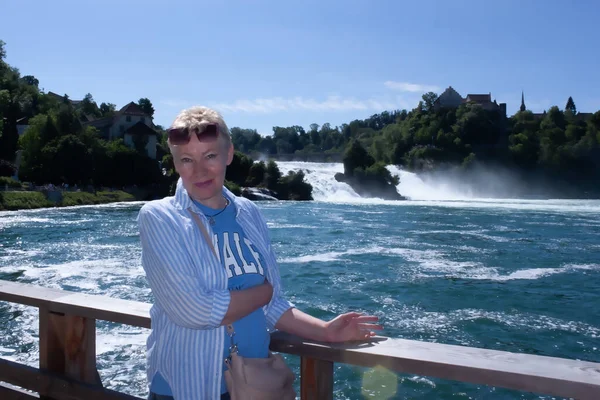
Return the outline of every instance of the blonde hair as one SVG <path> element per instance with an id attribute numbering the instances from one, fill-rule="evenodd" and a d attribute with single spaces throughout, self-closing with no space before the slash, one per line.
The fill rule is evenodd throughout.
<path id="1" fill-rule="evenodd" d="M 231 144 L 231 139 L 230 132 L 223 118 L 219 112 L 210 108 L 203 106 L 195 106 L 190 108 L 182 110 L 177 116 L 171 126 L 171 128 L 187 129 L 191 131 L 197 130 L 201 132 L 208 124 L 217 124 L 219 133 L 225 140 L 227 145 Z"/>

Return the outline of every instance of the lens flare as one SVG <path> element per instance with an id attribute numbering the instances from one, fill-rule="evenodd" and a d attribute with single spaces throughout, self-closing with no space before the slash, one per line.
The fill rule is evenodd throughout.
<path id="1" fill-rule="evenodd" d="M 398 378 L 395 373 L 382 366 L 379 365 L 364 372 L 362 379 L 362 393 L 363 397 L 368 399 L 387 400 L 392 398 L 396 395 L 398 383 Z"/>

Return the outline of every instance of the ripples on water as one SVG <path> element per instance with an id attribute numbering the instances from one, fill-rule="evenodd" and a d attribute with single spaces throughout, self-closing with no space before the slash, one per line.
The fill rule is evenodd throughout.
<path id="1" fill-rule="evenodd" d="M 600 362 L 600 201 L 459 201 L 425 201 L 334 204 L 325 202 L 296 203 L 290 202 L 260 203 L 269 224 L 287 296 L 302 309 L 325 319 L 350 309 L 379 314 L 388 336 L 586 360 Z M 140 248 L 135 218 L 142 202 L 45 210 L 0 213 L 0 279 L 149 302 L 151 297 L 140 263 Z M 387 374 L 383 371 L 336 364 L 336 398 L 362 398 L 361 387 L 368 389 L 371 398 L 420 398 L 484 398 L 488 399 L 537 398 L 541 396 L 423 377 Z M 97 339 L 98 367 L 106 387 L 145 397 L 145 342 L 148 330 L 98 321 Z M 0 356 L 35 366 L 38 361 L 37 310 L 0 302 Z M 298 358 L 288 357 L 289 362 L 298 370 Z M 383 378 L 386 388 L 376 382 Z"/>

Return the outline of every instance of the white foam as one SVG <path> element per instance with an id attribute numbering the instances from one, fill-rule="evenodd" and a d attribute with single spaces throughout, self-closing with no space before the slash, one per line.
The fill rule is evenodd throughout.
<path id="1" fill-rule="evenodd" d="M 403 195 L 408 197 L 412 200 L 461 200 L 473 198 L 472 194 L 458 192 L 453 184 L 441 182 L 430 182 L 426 183 L 417 175 L 399 168 L 393 165 L 388 165 L 387 168 L 392 175 L 397 175 L 400 179 L 400 183 L 397 187 L 398 192 Z"/>
<path id="2" fill-rule="evenodd" d="M 578 270 L 600 270 L 600 264 L 567 264 L 557 268 L 535 268 L 518 270 L 505 275 L 498 273 L 496 269 L 493 268 L 483 269 L 477 273 L 460 276 L 465 279 L 501 281 L 520 280 L 535 280 L 552 275 L 571 272 Z"/>
<path id="3" fill-rule="evenodd" d="M 276 229 L 292 229 L 296 228 L 305 229 L 318 229 L 318 227 L 316 226 L 297 224 L 283 224 L 272 222 L 268 222 L 267 224 L 269 228 Z"/>
<path id="4" fill-rule="evenodd" d="M 457 327 L 460 322 L 487 319 L 517 330 L 536 331 L 561 331 L 579 334 L 593 339 L 600 338 L 600 328 L 581 322 L 564 320 L 535 314 L 509 313 L 476 309 L 459 309 L 446 312 L 426 311 L 417 306 L 404 306 L 394 309 L 386 308 L 385 313 L 389 322 L 402 330 L 415 333 L 452 335 L 456 340 L 461 340 L 462 330 Z M 467 342 L 463 344 L 471 344 Z"/>
<path id="5" fill-rule="evenodd" d="M 334 175 L 339 172 L 343 172 L 343 163 L 280 162 L 276 162 L 284 175 L 289 171 L 296 171 L 301 170 L 305 172 L 305 178 L 313 187 L 313 197 L 316 201 L 340 204 L 368 204 L 406 206 L 414 206 L 485 209 L 489 212 L 503 212 L 511 210 L 590 214 L 600 215 L 600 200 L 569 200 L 553 199 L 537 200 L 506 198 L 477 198 L 469 192 L 459 192 L 452 185 L 437 181 L 423 181 L 418 175 L 402 170 L 395 166 L 387 166 L 389 171 L 400 176 L 401 181 L 397 188 L 399 193 L 411 199 L 406 201 L 393 201 L 374 198 L 361 198 L 349 185 L 335 181 Z"/>

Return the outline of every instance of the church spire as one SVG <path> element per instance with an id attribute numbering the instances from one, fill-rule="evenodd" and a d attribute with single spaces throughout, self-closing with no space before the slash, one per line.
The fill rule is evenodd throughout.
<path id="1" fill-rule="evenodd" d="M 521 113 L 522 112 L 526 110 L 526 107 L 524 101 L 524 93 L 522 90 L 522 99 L 520 109 Z"/>

